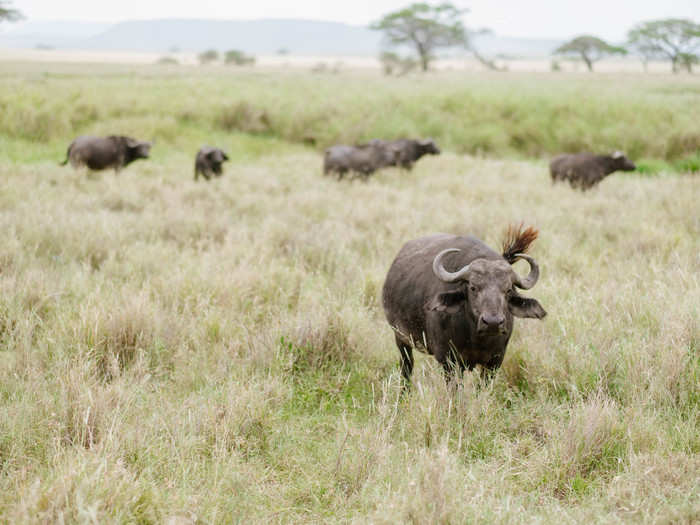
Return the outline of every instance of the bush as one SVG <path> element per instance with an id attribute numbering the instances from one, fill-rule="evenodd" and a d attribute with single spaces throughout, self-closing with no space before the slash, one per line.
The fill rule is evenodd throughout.
<path id="1" fill-rule="evenodd" d="M 256 61 L 255 57 L 247 55 L 243 52 L 238 50 L 230 50 L 225 53 L 224 58 L 225 64 L 230 65 L 244 66 L 249 65 L 253 65 Z"/>
<path id="2" fill-rule="evenodd" d="M 198 59 L 201 65 L 205 65 L 217 61 L 219 58 L 219 52 L 213 49 L 211 49 L 203 52 L 198 55 Z"/>
<path id="3" fill-rule="evenodd" d="M 700 153 L 693 155 L 679 160 L 673 163 L 673 166 L 677 171 L 687 173 L 696 173 L 700 172 Z"/>
<path id="4" fill-rule="evenodd" d="M 178 65 L 179 61 L 176 59 L 172 57 L 166 56 L 159 58 L 156 63 L 160 65 Z"/>
<path id="5" fill-rule="evenodd" d="M 393 52 L 385 51 L 380 54 L 379 58 L 385 75 L 390 76 L 394 74 L 398 76 L 404 75 L 417 68 L 418 63 L 415 59 L 408 57 L 402 57 Z"/>
<path id="6" fill-rule="evenodd" d="M 227 131 L 233 131 L 235 130 L 250 133 L 261 133 L 268 132 L 271 128 L 271 124 L 270 119 L 266 111 L 258 109 L 246 102 L 241 102 L 232 106 L 222 108 L 218 113 L 216 120 L 218 127 Z"/>

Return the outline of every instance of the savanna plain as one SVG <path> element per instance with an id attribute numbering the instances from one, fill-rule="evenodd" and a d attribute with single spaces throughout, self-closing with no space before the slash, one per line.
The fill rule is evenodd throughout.
<path id="1" fill-rule="evenodd" d="M 700 80 L 692 76 L 625 74 L 483 74 L 447 72 L 388 80 L 373 72 L 312 73 L 149 66 L 145 67 L 7 63 L 0 79 L 0 521 L 14 523 L 697 523 L 700 519 L 700 179 L 698 175 Z M 541 230 L 531 253 L 541 265 L 541 279 L 531 291 L 549 313 L 543 321 L 518 319 L 502 368 L 489 384 L 475 371 L 450 388 L 433 358 L 418 355 L 412 389 L 402 397 L 397 349 L 381 308 L 381 286 L 392 259 L 405 241 L 434 232 L 473 233 L 496 249 L 507 224 L 524 222 Z M 362 183 L 321 176 L 321 152 L 328 144 L 398 136 L 433 136 L 444 154 L 420 160 L 412 172 L 386 169 Z M 75 135 L 114 133 L 156 140 L 150 160 L 136 162 L 122 171 L 93 174 L 57 166 Z M 547 158 L 556 152 L 625 150 L 641 172 L 612 175 L 586 194 L 549 182 Z M 194 154 L 204 142 L 224 148 L 231 158 L 222 177 L 209 183 L 193 182 Z"/>

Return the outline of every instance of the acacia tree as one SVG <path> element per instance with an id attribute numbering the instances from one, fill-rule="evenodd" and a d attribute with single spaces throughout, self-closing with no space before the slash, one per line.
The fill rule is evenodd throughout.
<path id="1" fill-rule="evenodd" d="M 682 65 L 690 73 L 693 65 L 698 59 L 697 51 L 700 46 L 700 25 L 688 19 L 662 19 L 640 23 L 628 32 L 628 39 L 630 44 L 636 47 L 642 47 L 660 56 L 665 57 L 671 61 L 673 73 L 677 73 Z"/>
<path id="2" fill-rule="evenodd" d="M 11 2 L 0 0 L 0 22 L 5 21 L 14 22 L 19 20 L 23 18 L 21 12 L 15 9 L 10 6 Z"/>
<path id="3" fill-rule="evenodd" d="M 554 52 L 555 54 L 570 55 L 578 56 L 586 65 L 589 71 L 593 72 L 593 64 L 607 55 L 616 54 L 627 54 L 626 48 L 611 45 L 599 38 L 591 35 L 583 35 L 573 39 L 557 48 Z"/>
<path id="4" fill-rule="evenodd" d="M 414 3 L 407 7 L 386 15 L 380 20 L 370 25 L 371 29 L 382 31 L 387 41 L 393 45 L 408 45 L 414 48 L 418 56 L 423 71 L 427 71 L 437 49 L 443 47 L 450 47 L 460 45 L 466 45 L 468 38 L 460 17 L 469 10 L 458 8 L 448 2 L 439 4 L 433 5 L 426 3 Z"/>

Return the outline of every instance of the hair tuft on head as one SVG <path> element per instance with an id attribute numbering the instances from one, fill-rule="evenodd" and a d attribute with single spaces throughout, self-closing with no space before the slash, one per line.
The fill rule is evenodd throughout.
<path id="1" fill-rule="evenodd" d="M 524 228 L 522 221 L 519 225 L 511 224 L 506 231 L 503 244 L 503 249 L 502 256 L 510 263 L 516 262 L 515 255 L 521 253 L 526 253 L 531 245 L 537 238 L 539 231 L 532 227 Z"/>

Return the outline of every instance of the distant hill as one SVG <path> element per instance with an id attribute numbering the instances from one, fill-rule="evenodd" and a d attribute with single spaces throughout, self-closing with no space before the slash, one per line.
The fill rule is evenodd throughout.
<path id="1" fill-rule="evenodd" d="M 0 34 L 0 47 L 27 48 L 39 45 L 76 49 L 165 52 L 174 48 L 184 51 L 199 51 L 210 48 L 221 50 L 238 49 L 254 54 L 274 54 L 283 49 L 294 55 L 336 55 L 375 56 L 381 45 L 381 34 L 364 27 L 335 22 L 288 19 L 226 20 L 162 19 L 158 20 L 128 21 L 112 25 L 71 22 L 27 22 Z M 561 42 L 557 40 L 500 37 L 495 35 L 484 35 L 476 38 L 474 43 L 483 54 L 494 56 L 498 54 L 526 58 L 547 56 Z"/>
<path id="2" fill-rule="evenodd" d="M 174 46 L 183 50 L 198 51 L 209 48 L 223 49 L 239 49 L 256 54 L 273 54 L 283 48 L 294 54 L 353 55 L 375 54 L 380 42 L 380 35 L 363 27 L 331 22 L 268 19 L 247 21 L 187 20 L 169 20 L 131 21 L 118 24 L 85 42 L 90 48 L 134 50 L 165 51 Z"/>

